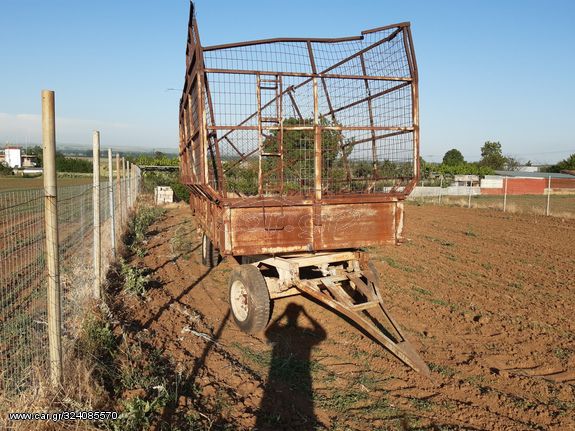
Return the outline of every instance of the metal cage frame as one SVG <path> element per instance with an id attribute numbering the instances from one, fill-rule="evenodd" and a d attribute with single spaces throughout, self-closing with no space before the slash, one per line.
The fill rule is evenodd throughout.
<path id="1" fill-rule="evenodd" d="M 186 78 L 180 105 L 180 137 L 181 181 L 196 194 L 219 202 L 250 198 L 311 198 L 316 201 L 345 196 L 348 200 L 364 199 L 366 195 L 386 195 L 402 199 L 411 192 L 419 177 L 419 138 L 418 75 L 409 22 L 405 22 L 363 31 L 360 36 L 337 38 L 277 38 L 203 47 L 200 41 L 193 5 L 191 6 L 186 57 Z M 257 184 L 247 190 L 235 187 L 233 173 L 250 162 L 257 172 Z M 292 160 L 285 139 L 300 133 L 308 141 L 303 152 L 301 142 L 292 145 Z M 293 165 L 300 168 L 300 175 L 289 175 L 286 171 Z M 322 145 L 322 140 L 329 140 L 330 147 Z M 382 74 L 389 70 L 396 74 Z"/>

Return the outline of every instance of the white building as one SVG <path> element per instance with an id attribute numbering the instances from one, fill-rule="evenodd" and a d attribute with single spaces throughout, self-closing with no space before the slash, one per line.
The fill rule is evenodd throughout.
<path id="1" fill-rule="evenodd" d="M 5 157 L 5 164 L 12 168 L 19 168 L 22 166 L 21 149 L 14 147 L 8 147 L 4 149 Z"/>

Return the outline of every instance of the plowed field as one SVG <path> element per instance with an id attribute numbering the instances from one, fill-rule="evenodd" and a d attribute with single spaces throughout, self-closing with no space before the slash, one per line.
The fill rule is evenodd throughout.
<path id="1" fill-rule="evenodd" d="M 406 225 L 409 241 L 401 246 L 369 250 L 382 276 L 383 291 L 390 311 L 433 371 L 431 380 L 421 377 L 326 308 L 301 296 L 276 300 L 271 322 L 265 333 L 254 337 L 240 332 L 229 315 L 227 287 L 231 263 L 225 261 L 210 272 L 200 264 L 200 243 L 190 211 L 184 207 L 169 208 L 167 215 L 152 227 L 147 256 L 131 261 L 151 268 L 154 282 L 145 302 L 129 296 L 118 296 L 115 301 L 123 320 L 138 333 L 138 337 L 172 359 L 177 372 L 188 378 L 182 384 L 177 409 L 184 409 L 198 400 L 210 410 L 212 425 L 237 429 L 360 429 L 487 429 L 492 430 L 575 429 L 575 221 L 539 216 L 503 214 L 499 211 L 425 206 L 407 206 Z"/>

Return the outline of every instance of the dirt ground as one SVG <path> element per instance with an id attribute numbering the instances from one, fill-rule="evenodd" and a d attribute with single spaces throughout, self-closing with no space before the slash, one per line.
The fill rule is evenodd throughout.
<path id="1" fill-rule="evenodd" d="M 575 220 L 529 215 L 512 215 L 490 210 L 408 205 L 406 209 L 406 225 L 409 241 L 401 246 L 369 250 L 381 274 L 387 306 L 432 370 L 431 381 L 415 373 L 331 311 L 299 295 L 275 301 L 271 324 L 263 335 L 253 336 L 240 332 L 230 316 L 227 299 L 227 285 L 232 263 L 225 261 L 210 272 L 200 264 L 200 243 L 190 211 L 185 207 L 170 208 L 164 218 L 151 227 L 147 256 L 131 261 L 151 268 L 154 286 L 143 301 L 130 296 L 117 297 L 116 306 L 122 308 L 122 319 L 145 341 L 170 359 L 184 379 L 177 408 L 184 408 L 199 398 L 215 415 L 208 417 L 214 429 L 352 429 L 365 430 L 388 429 L 487 429 L 492 430 L 575 429 L 575 253 Z"/>

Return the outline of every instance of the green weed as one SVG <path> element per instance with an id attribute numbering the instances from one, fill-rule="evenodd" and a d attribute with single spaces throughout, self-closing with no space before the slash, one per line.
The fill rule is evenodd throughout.
<path id="1" fill-rule="evenodd" d="M 125 262 L 121 262 L 121 273 L 124 279 L 123 289 L 127 292 L 131 294 L 136 295 L 140 297 L 144 297 L 147 291 L 147 286 L 151 276 L 145 274 L 146 270 L 138 267 L 134 267 L 129 265 Z"/>
<path id="2" fill-rule="evenodd" d="M 367 392 L 361 392 L 350 388 L 350 389 L 339 390 L 335 391 L 329 395 L 316 395 L 315 398 L 317 405 L 323 408 L 334 410 L 340 413 L 344 413 L 353 407 L 355 404 L 368 398 Z"/>
<path id="3" fill-rule="evenodd" d="M 522 289 L 523 286 L 522 285 L 520 282 L 511 282 L 510 284 L 509 282 L 509 287 L 516 289 Z"/>
<path id="4" fill-rule="evenodd" d="M 164 389 L 160 394 L 151 400 L 147 400 L 137 397 L 127 400 L 122 403 L 123 410 L 116 421 L 110 421 L 106 423 L 111 431 L 141 431 L 150 427 L 151 421 L 159 409 L 167 404 L 167 396 Z"/>
<path id="5" fill-rule="evenodd" d="M 433 404 L 430 400 L 423 398 L 410 398 L 410 401 L 414 408 L 418 410 L 423 410 L 427 411 L 432 409 Z"/>
<path id="6" fill-rule="evenodd" d="M 142 207 L 136 214 L 132 221 L 131 228 L 134 236 L 135 242 L 140 242 L 145 239 L 145 235 L 150 225 L 165 215 L 167 209 L 156 207 Z"/>
<path id="7" fill-rule="evenodd" d="M 181 256 L 185 259 L 189 259 L 191 255 L 194 248 L 190 230 L 191 222 L 186 222 L 186 225 L 181 225 L 175 230 L 174 235 L 170 240 L 170 245 L 173 256 Z"/>
<path id="8" fill-rule="evenodd" d="M 417 287 L 418 286 L 413 286 L 412 289 L 416 292 L 420 294 L 427 295 L 427 296 L 431 296 L 432 294 L 430 291 L 423 288 Z"/>
<path id="9" fill-rule="evenodd" d="M 77 346 L 77 350 L 83 355 L 101 359 L 104 358 L 111 358 L 116 355 L 117 345 L 116 340 L 109 323 L 95 315 L 91 315 L 84 320 Z"/>
<path id="10" fill-rule="evenodd" d="M 456 374 L 454 370 L 447 366 L 431 363 L 428 364 L 430 370 L 438 373 L 446 377 L 452 377 Z"/>
<path id="11" fill-rule="evenodd" d="M 570 351 L 567 349 L 561 348 L 557 348 L 553 352 L 556 357 L 561 360 L 566 360 L 568 359 L 570 355 Z"/>

